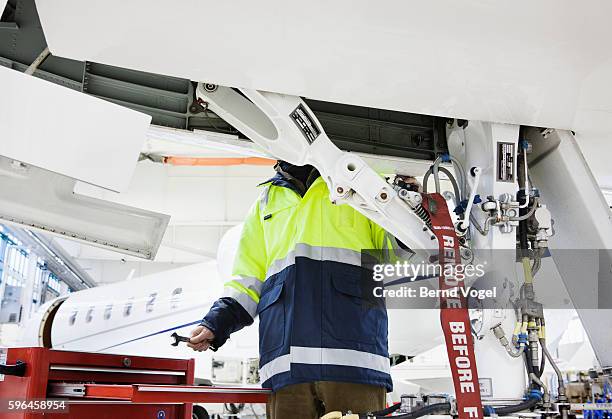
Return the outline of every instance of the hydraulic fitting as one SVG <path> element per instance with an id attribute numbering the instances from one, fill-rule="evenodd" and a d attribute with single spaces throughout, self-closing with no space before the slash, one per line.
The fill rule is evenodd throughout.
<path id="1" fill-rule="evenodd" d="M 499 340 L 500 344 L 504 347 L 509 355 L 516 358 L 520 356 L 524 352 L 526 341 L 526 334 L 523 339 L 521 334 L 517 342 L 519 345 L 514 350 L 512 347 L 506 337 L 502 327 L 501 323 L 491 328 L 493 332 L 495 337 Z"/>

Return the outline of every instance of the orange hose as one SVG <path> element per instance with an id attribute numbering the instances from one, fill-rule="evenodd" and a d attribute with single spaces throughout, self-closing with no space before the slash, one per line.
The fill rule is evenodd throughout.
<path id="1" fill-rule="evenodd" d="M 164 158 L 164 163 L 176 166 L 227 166 L 244 165 L 267 166 L 271 166 L 276 164 L 276 160 L 267 158 L 255 157 L 218 158 L 199 158 L 183 157 L 169 156 Z"/>

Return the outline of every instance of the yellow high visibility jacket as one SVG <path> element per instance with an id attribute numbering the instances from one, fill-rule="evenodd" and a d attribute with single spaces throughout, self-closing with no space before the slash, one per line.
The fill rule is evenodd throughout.
<path id="1" fill-rule="evenodd" d="M 392 388 L 387 340 L 387 315 L 385 307 L 365 305 L 360 282 L 362 273 L 362 249 L 380 249 L 393 247 L 395 241 L 387 232 L 348 205 L 334 205 L 330 200 L 326 183 L 320 176 L 302 196 L 280 173 L 263 185 L 260 197 L 252 207 L 245 221 L 233 270 L 233 277 L 225 285 L 225 298 L 213 307 L 202 323 L 217 333 L 236 330 L 250 323 L 259 315 L 260 376 L 263 386 L 276 390 L 290 384 L 325 380 L 364 383 Z M 235 300 L 243 310 L 233 310 L 233 315 L 228 315 Z"/>

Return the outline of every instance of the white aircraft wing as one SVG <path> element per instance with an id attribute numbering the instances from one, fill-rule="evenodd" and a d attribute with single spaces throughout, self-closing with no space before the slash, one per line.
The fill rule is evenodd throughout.
<path id="1" fill-rule="evenodd" d="M 612 31 L 608 18 L 612 13 L 612 3 L 592 0 L 578 2 L 566 0 L 495 2 L 438 0 L 430 2 L 346 0 L 331 3 L 318 0 L 296 7 L 295 3 L 276 0 L 261 2 L 208 2 L 188 0 L 170 6 L 163 0 L 112 0 L 105 2 L 74 0 L 37 0 L 37 6 L 50 51 L 57 55 L 229 86 L 276 92 L 328 101 L 440 116 L 577 130 L 592 110 L 612 112 L 612 88 L 608 82 L 612 67 L 612 51 L 609 47 Z"/>

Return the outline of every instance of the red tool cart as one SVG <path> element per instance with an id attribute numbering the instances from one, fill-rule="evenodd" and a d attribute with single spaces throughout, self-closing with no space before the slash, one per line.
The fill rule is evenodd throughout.
<path id="1" fill-rule="evenodd" d="M 255 388 L 229 388 L 194 386 L 194 360 L 171 359 L 50 350 L 45 348 L 9 348 L 6 354 L 6 362 L 0 368 L 4 376 L 0 383 L 0 418 L 58 418 L 118 419 L 122 418 L 181 419 L 191 418 L 192 403 L 267 403 L 269 390 Z"/>

